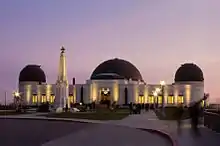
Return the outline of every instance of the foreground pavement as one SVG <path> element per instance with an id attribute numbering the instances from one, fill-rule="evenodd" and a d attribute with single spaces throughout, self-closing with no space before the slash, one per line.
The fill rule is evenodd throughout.
<path id="1" fill-rule="evenodd" d="M 77 132 L 84 129 L 89 129 L 89 128 L 94 126 L 94 124 L 84 123 L 80 123 L 56 121 L 36 120 L 32 120 L 12 119 L 0 119 L 0 146 L 39 146 L 49 141 L 62 137 L 71 133 Z"/>
<path id="2" fill-rule="evenodd" d="M 120 121 L 110 121 L 110 123 L 118 125 L 124 125 L 129 127 L 142 128 L 151 129 L 155 129 L 166 133 L 169 134 L 176 143 L 176 145 L 181 146 L 198 146 L 196 145 L 203 146 L 210 146 L 208 145 L 215 146 L 220 146 L 220 134 L 217 133 L 201 125 L 200 126 L 200 130 L 201 136 L 194 136 L 191 130 L 191 128 L 188 120 L 183 121 L 182 130 L 181 134 L 178 134 L 176 128 L 177 130 L 177 125 L 175 121 L 168 121 L 158 120 L 154 112 L 150 111 L 149 112 L 141 114 L 142 115 L 132 115 Z"/>
<path id="3" fill-rule="evenodd" d="M 113 146 L 111 145 L 120 146 L 137 146 L 135 145 L 144 146 L 148 145 L 159 146 L 171 146 L 172 144 L 169 140 L 156 134 L 151 133 L 141 130 L 134 128 L 130 128 L 123 126 L 118 126 L 115 124 L 110 124 L 109 122 L 99 121 L 93 121 L 78 119 L 64 119 L 48 118 L 31 115 L 17 115 L 15 116 L 5 116 L 0 118 L 0 126 L 1 132 L 0 137 L 4 139 L 0 141 L 0 146 L 21 146 L 25 145 L 38 146 L 68 146 L 72 145 L 79 146 L 84 146 L 89 144 L 91 146 Z M 27 119 L 33 119 L 31 120 L 25 120 Z M 67 121 L 71 121 L 73 122 L 65 122 Z"/>
<path id="4" fill-rule="evenodd" d="M 98 121 L 94 120 L 74 119 L 60 119 L 52 118 L 52 120 L 63 120 L 67 121 L 86 122 L 92 123 L 105 124 L 104 126 L 111 125 L 122 126 L 119 128 L 124 128 L 122 127 L 129 129 L 126 127 L 133 128 L 153 129 L 158 130 L 164 132 L 171 136 L 171 137 L 175 143 L 174 144 L 174 145 L 179 146 L 198 146 L 196 145 L 203 146 L 219 146 L 220 144 L 220 135 L 202 126 L 200 127 L 201 135 L 200 137 L 196 137 L 192 135 L 189 123 L 189 121 L 183 121 L 183 126 L 181 135 L 177 134 L 177 125 L 175 121 L 166 121 L 158 120 L 154 112 L 150 111 L 149 112 L 145 112 L 139 115 L 131 115 L 127 117 L 122 120 L 116 121 Z M 110 138 L 107 136 L 109 130 L 114 129 L 117 131 L 118 126 L 116 129 L 112 127 L 105 130 L 101 127 L 100 129 L 96 126 L 95 131 L 90 130 L 94 133 L 95 133 L 97 129 L 97 134 L 93 134 L 94 141 L 99 140 L 106 139 L 106 141 L 108 141 L 107 137 Z M 136 133 L 134 135 L 132 134 L 128 134 L 128 136 L 125 135 L 124 137 L 129 137 L 128 139 L 131 137 L 137 137 L 141 138 L 143 136 L 138 134 L 136 132 L 128 132 L 127 130 L 127 133 Z M 19 116 L 15 118 L 28 118 L 35 119 L 33 118 L 42 119 L 49 119 L 45 117 L 37 117 L 32 116 L 32 118 L 29 114 L 29 116 Z M 154 139 L 157 143 L 158 144 L 152 144 L 156 146 L 162 144 L 164 139 Z M 148 139 L 152 139 L 150 135 L 144 137 L 148 140 Z M 116 134 L 121 132 L 116 132 L 116 133 L 109 137 L 114 137 L 113 135 L 118 135 Z M 142 133 L 144 131 L 138 131 L 138 133 Z M 80 136 L 83 140 L 82 136 L 78 135 L 79 138 Z M 70 134 L 75 136 L 78 137 L 76 135 L 72 134 Z M 83 135 L 86 137 L 89 135 Z M 153 135 L 157 137 L 159 136 L 157 135 Z M 130 144 L 129 140 L 128 140 L 128 144 Z M 146 143 L 143 140 L 142 143 Z M 86 132 L 81 132 L 85 134 Z M 138 141 L 142 141 L 140 140 L 138 139 Z M 120 136 L 123 135 L 122 133 Z M 136 141 L 135 139 L 132 140 Z M 111 140 L 109 143 L 112 142 Z"/>
<path id="5" fill-rule="evenodd" d="M 172 145 L 170 141 L 166 139 L 155 134 L 154 134 L 144 131 L 132 128 L 110 125 L 103 124 L 99 124 L 89 129 L 85 129 L 78 132 L 77 133 L 75 132 L 66 136 L 47 143 L 42 146 L 70 146 L 74 145 L 79 146 L 84 146 L 88 145 L 93 146 L 149 146 L 170 146 Z"/>

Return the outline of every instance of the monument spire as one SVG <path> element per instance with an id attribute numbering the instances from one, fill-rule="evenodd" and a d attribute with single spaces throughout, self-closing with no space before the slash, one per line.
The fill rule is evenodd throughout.
<path id="1" fill-rule="evenodd" d="M 61 50 L 60 57 L 59 68 L 58 81 L 65 82 L 67 82 L 67 73 L 66 62 L 65 49 L 62 45 Z"/>
<path id="2" fill-rule="evenodd" d="M 56 109 L 58 108 L 63 109 L 67 104 L 69 108 L 69 99 L 68 101 L 69 96 L 69 92 L 68 87 L 69 87 L 67 77 L 67 71 L 66 62 L 65 49 L 62 45 L 60 54 L 59 67 L 58 78 L 56 84 L 56 92 L 54 105 Z"/>

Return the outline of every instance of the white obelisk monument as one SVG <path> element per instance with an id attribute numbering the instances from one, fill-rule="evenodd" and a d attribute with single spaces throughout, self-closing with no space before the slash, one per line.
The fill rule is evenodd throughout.
<path id="1" fill-rule="evenodd" d="M 62 109 L 66 107 L 67 104 L 69 107 L 68 100 L 68 96 L 69 94 L 68 87 L 67 72 L 66 63 L 65 48 L 63 47 L 61 47 L 60 60 L 59 65 L 59 69 L 58 78 L 56 84 L 56 89 L 55 100 L 54 105 L 55 109 Z"/>

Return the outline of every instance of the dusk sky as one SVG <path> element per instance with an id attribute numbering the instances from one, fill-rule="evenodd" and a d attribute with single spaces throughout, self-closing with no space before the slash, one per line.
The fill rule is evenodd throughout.
<path id="1" fill-rule="evenodd" d="M 205 91 L 210 93 L 210 100 L 214 101 L 219 97 L 220 75 L 220 2 L 219 0 L 80 0 L 0 0 L 0 42 L 1 48 L 0 59 L 0 73 L 1 77 L 0 88 L 1 100 L 5 89 L 10 95 L 12 90 L 17 89 L 19 72 L 26 64 L 40 64 L 45 72 L 47 76 L 48 83 L 55 83 L 57 78 L 60 48 L 63 44 L 67 51 L 67 57 L 68 77 L 70 82 L 74 76 L 77 83 L 84 83 L 90 76 L 95 67 L 103 61 L 117 57 L 127 60 L 134 64 L 140 71 L 146 83 L 153 84 L 158 83 L 162 80 L 172 84 L 175 72 L 182 63 L 196 63 L 203 70 L 205 81 Z"/>

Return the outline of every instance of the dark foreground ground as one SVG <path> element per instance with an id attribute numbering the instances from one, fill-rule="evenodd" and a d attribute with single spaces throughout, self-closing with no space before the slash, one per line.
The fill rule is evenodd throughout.
<path id="1" fill-rule="evenodd" d="M 34 120 L 30 120 L 10 119 L 0 119 L 0 146 L 39 146 L 47 142 L 67 135 L 73 132 L 77 132 L 80 130 L 88 128 L 93 127 L 93 124 L 65 122 L 58 121 L 54 121 Z"/>

